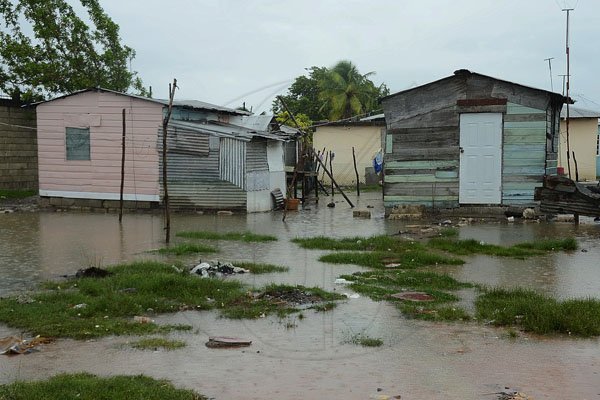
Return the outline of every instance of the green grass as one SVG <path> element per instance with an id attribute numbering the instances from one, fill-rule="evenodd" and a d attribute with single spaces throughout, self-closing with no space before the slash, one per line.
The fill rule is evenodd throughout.
<path id="1" fill-rule="evenodd" d="M 373 268 L 386 268 L 386 264 L 399 264 L 398 268 L 414 268 L 441 264 L 452 265 L 457 265 L 464 264 L 464 261 L 459 259 L 419 250 L 413 251 L 410 249 L 403 253 L 377 252 L 342 252 L 327 254 L 320 257 L 318 261 L 337 264 L 351 264 Z"/>
<path id="2" fill-rule="evenodd" d="M 0 189 L 0 200 L 9 199 L 21 199 L 37 195 L 37 191 L 35 190 L 28 190 L 8 189 Z"/>
<path id="3" fill-rule="evenodd" d="M 470 319 L 467 313 L 460 308 L 447 305 L 460 300 L 457 296 L 448 292 L 471 286 L 471 284 L 460 282 L 449 276 L 430 272 L 407 270 L 379 270 L 377 271 L 355 273 L 351 275 L 345 275 L 341 277 L 354 282 L 349 285 L 351 289 L 376 301 L 388 300 L 396 303 L 400 309 L 405 315 L 420 319 L 435 320 L 466 320 Z M 427 302 L 418 302 L 402 301 L 389 296 L 404 291 L 417 291 L 426 293 L 434 297 L 435 301 Z"/>
<path id="4" fill-rule="evenodd" d="M 379 347 L 383 345 L 383 340 L 377 338 L 373 338 L 367 335 L 359 334 L 354 334 L 344 342 L 346 343 L 360 345 L 364 347 Z"/>
<path id="5" fill-rule="evenodd" d="M 459 233 L 458 229 L 454 228 L 444 228 L 439 231 L 439 236 L 444 237 L 458 237 Z"/>
<path id="6" fill-rule="evenodd" d="M 155 350 L 159 348 L 164 349 L 168 351 L 178 349 L 186 346 L 186 343 L 182 341 L 170 340 L 164 338 L 156 337 L 151 338 L 144 338 L 134 342 L 131 344 L 134 348 L 142 350 Z"/>
<path id="7" fill-rule="evenodd" d="M 560 301 L 528 289 L 516 288 L 518 289 L 494 289 L 488 290 L 481 294 L 476 301 L 477 316 L 481 319 L 486 320 L 497 326 L 516 326 L 525 331 L 541 334 L 553 334 L 557 333 L 568 334 L 585 337 L 600 335 L 600 300 L 588 298 L 584 299 L 575 299 Z"/>
<path id="8" fill-rule="evenodd" d="M 446 237 L 432 238 L 428 243 L 430 247 L 459 255 L 483 254 L 487 255 L 505 257 L 523 258 L 543 254 L 548 251 L 569 251 L 577 249 L 577 243 L 574 238 L 558 239 L 549 239 L 523 243 L 508 247 L 501 246 L 483 243 L 474 239 L 458 240 L 450 239 Z"/>
<path id="9" fill-rule="evenodd" d="M 159 249 L 158 252 L 162 254 L 183 255 L 201 253 L 213 253 L 218 251 L 217 249 L 211 246 L 201 244 L 187 243 L 181 243 L 174 246 L 167 247 Z"/>
<path id="10" fill-rule="evenodd" d="M 211 279 L 201 279 L 186 272 L 179 272 L 166 263 L 146 261 L 107 268 L 114 274 L 104 278 L 84 278 L 46 283 L 40 291 L 30 294 L 34 302 L 21 305 L 16 298 L 0 299 L 0 322 L 21 330 L 48 337 L 68 337 L 78 339 L 85 339 L 110 335 L 140 335 L 162 333 L 177 329 L 185 329 L 185 326 L 160 326 L 153 323 L 137 323 L 132 318 L 137 315 L 144 315 L 150 308 L 155 313 L 167 313 L 182 310 L 198 310 L 219 309 L 224 316 L 235 318 L 256 318 L 263 314 L 285 315 L 297 311 L 294 304 L 279 301 L 281 297 L 295 290 L 308 293 L 319 301 L 339 300 L 342 296 L 315 288 L 295 287 L 283 285 L 270 285 L 252 292 L 250 288 L 235 280 Z M 74 307 L 81 304 L 86 306 Z"/>
<path id="11" fill-rule="evenodd" d="M 221 233 L 206 231 L 185 231 L 177 233 L 177 236 L 187 238 L 194 239 L 217 240 L 239 241 L 250 242 L 262 242 L 275 241 L 279 240 L 275 236 L 269 235 L 262 235 L 249 232 L 233 232 Z"/>
<path id="12" fill-rule="evenodd" d="M 385 235 L 380 235 L 369 237 L 355 237 L 336 239 L 329 237 L 321 236 L 306 238 L 296 238 L 291 241 L 306 249 L 334 250 L 377 251 L 405 251 L 409 249 L 417 250 L 422 249 L 422 245 L 416 242 L 401 239 Z"/>
<path id="13" fill-rule="evenodd" d="M 287 267 L 270 264 L 257 263 L 241 261 L 235 261 L 231 263 L 235 266 L 246 269 L 255 274 L 261 274 L 277 272 L 285 272 L 290 269 Z"/>
<path id="14" fill-rule="evenodd" d="M 140 375 L 136 376 L 117 376 L 106 378 L 102 378 L 86 373 L 78 374 L 63 374 L 55 376 L 47 380 L 27 382 L 21 381 L 0 386 L 0 400 L 53 400 L 57 399 L 64 400 L 201 400 L 206 398 L 191 390 L 177 389 L 169 382 L 165 380 L 158 380 Z"/>

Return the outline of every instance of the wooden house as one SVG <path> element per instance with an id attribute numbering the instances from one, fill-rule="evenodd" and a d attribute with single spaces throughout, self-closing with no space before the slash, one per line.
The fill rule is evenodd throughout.
<path id="1" fill-rule="evenodd" d="M 534 188 L 541 185 L 545 174 L 556 174 L 560 115 L 561 108 L 567 99 L 559 94 L 518 84 L 465 70 L 458 70 L 451 76 L 417 87 L 390 95 L 382 99 L 387 129 L 384 157 L 384 202 L 387 209 L 396 205 L 422 205 L 435 208 L 454 208 L 465 205 L 525 206 L 534 204 Z"/>
<path id="2" fill-rule="evenodd" d="M 160 206 L 162 191 L 162 121 L 168 102 L 101 89 L 88 89 L 37 104 L 38 149 L 39 163 L 39 192 L 43 204 L 86 209 L 115 209 L 120 195 L 123 117 L 125 109 L 125 160 L 124 198 L 130 208 L 151 208 Z M 283 164 L 283 137 L 277 135 L 272 116 L 253 116 L 248 113 L 197 101 L 176 101 L 169 126 L 167 159 L 170 203 L 173 207 L 183 209 L 222 209 L 253 212 L 272 210 L 271 190 L 279 187 L 285 192 L 285 174 Z"/>

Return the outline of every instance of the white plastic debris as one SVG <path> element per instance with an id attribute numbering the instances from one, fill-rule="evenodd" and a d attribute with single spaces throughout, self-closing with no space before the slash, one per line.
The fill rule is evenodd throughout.
<path id="1" fill-rule="evenodd" d="M 351 284 L 352 282 L 347 280 L 343 278 L 338 278 L 333 282 L 336 284 L 342 285 Z"/>
<path id="2" fill-rule="evenodd" d="M 343 295 L 350 299 L 356 299 L 360 298 L 360 295 L 356 293 L 351 294 L 347 293 L 343 293 Z"/>

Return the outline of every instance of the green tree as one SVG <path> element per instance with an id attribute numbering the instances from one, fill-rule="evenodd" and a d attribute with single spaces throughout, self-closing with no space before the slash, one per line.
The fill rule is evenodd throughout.
<path id="1" fill-rule="evenodd" d="M 327 119 L 327 110 L 322 110 L 322 103 L 319 99 L 319 91 L 320 93 L 319 82 L 327 72 L 327 68 L 314 66 L 308 69 L 308 76 L 302 75 L 296 78 L 294 82 L 289 88 L 286 94 L 281 96 L 284 100 L 287 106 L 294 115 L 301 113 L 306 115 L 311 121 L 315 121 Z M 285 111 L 277 98 L 273 103 L 273 112 L 277 115 Z"/>
<path id="2" fill-rule="evenodd" d="M 312 67 L 308 69 L 308 76 L 304 75 L 297 77 L 285 95 L 281 96 L 290 110 L 295 115 L 300 113 L 308 116 L 313 121 L 328 120 L 336 120 L 366 113 L 379 109 L 378 99 L 390 93 L 385 83 L 377 86 L 368 78 L 375 73 L 360 74 L 355 65 L 348 61 L 341 61 L 330 69 L 323 67 Z M 276 115 L 284 111 L 278 99 L 273 102 L 273 110 Z"/>
<path id="3" fill-rule="evenodd" d="M 141 95 L 149 95 L 137 73 L 129 71 L 128 64 L 135 56 L 135 50 L 120 43 L 119 26 L 105 13 L 97 0 L 80 0 L 92 24 L 91 28 L 80 18 L 65 0 L 0 0 L 0 90 L 8 94 L 23 93 L 29 100 L 38 99 L 91 87 L 102 87 L 123 92 L 133 89 Z M 24 22 L 30 25 L 27 29 L 23 27 Z"/>
<path id="4" fill-rule="evenodd" d="M 375 73 L 371 72 L 365 74 L 361 74 L 353 63 L 343 59 L 327 72 L 319 82 L 319 99 L 322 103 L 322 108 L 328 110 L 328 115 L 330 120 L 337 120 L 359 115 L 375 110 L 377 107 L 377 101 L 379 97 L 389 94 L 389 91 L 384 83 L 378 87 L 368 78 Z"/>

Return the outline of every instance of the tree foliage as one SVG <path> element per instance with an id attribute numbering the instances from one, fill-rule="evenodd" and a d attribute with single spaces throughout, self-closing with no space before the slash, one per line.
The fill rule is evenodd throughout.
<path id="1" fill-rule="evenodd" d="M 128 64 L 135 56 L 135 50 L 120 43 L 119 27 L 104 11 L 97 0 L 80 0 L 91 22 L 90 27 L 76 14 L 72 6 L 64 0 L 0 0 L 0 90 L 8 94 L 23 93 L 31 100 L 53 95 L 67 93 L 90 87 L 101 87 L 124 92 L 132 88 L 142 95 L 149 95 L 136 72 L 129 72 Z"/>
<path id="2" fill-rule="evenodd" d="M 337 120 L 371 112 L 379 109 L 378 98 L 387 95 L 389 91 L 385 84 L 377 86 L 369 78 L 375 73 L 360 74 L 356 66 L 349 61 L 344 61 L 339 62 L 331 68 L 313 66 L 308 69 L 308 76 L 304 75 L 297 77 L 285 95 L 281 96 L 292 113 L 297 114 L 306 114 L 312 121 L 327 120 Z M 276 99 L 273 104 L 273 110 L 277 115 L 284 110 Z"/>

